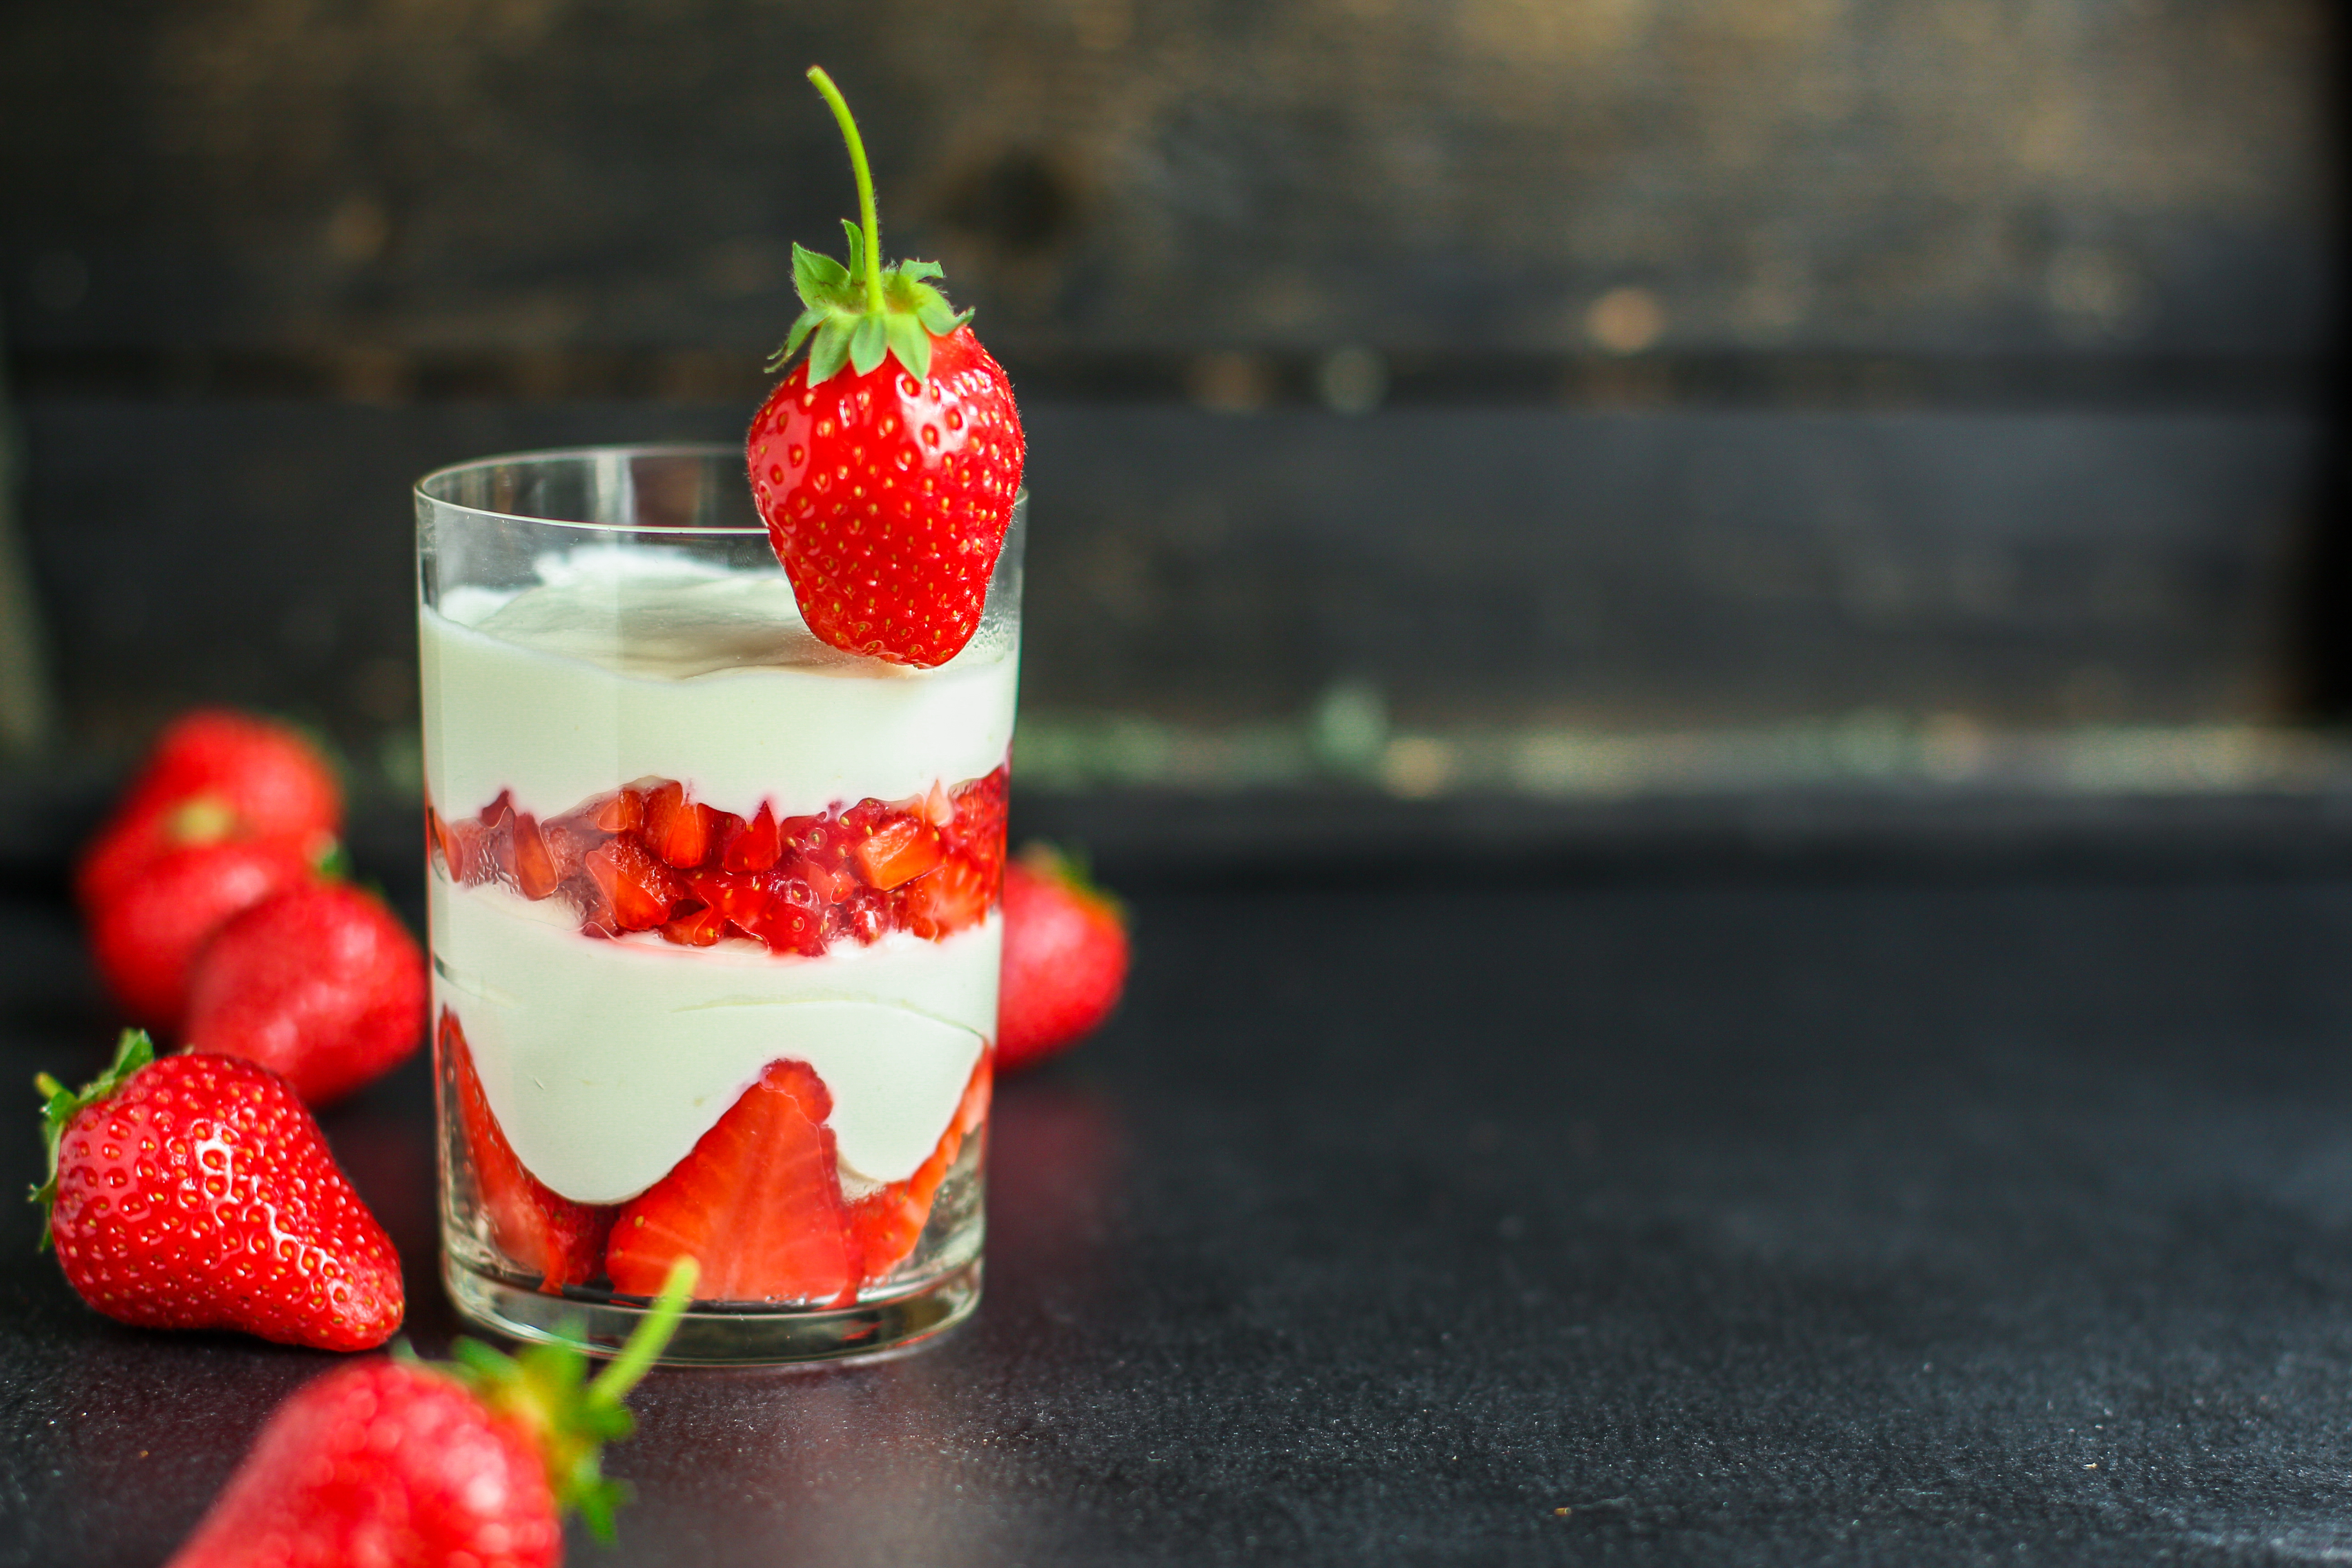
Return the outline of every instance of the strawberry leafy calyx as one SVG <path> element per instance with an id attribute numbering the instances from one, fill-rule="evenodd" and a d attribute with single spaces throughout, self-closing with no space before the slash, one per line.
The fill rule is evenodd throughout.
<path id="1" fill-rule="evenodd" d="M 950 335 L 971 319 L 971 310 L 957 311 L 930 280 L 942 275 L 936 262 L 911 259 L 883 265 L 878 246 L 878 219 L 870 171 L 857 128 L 837 88 L 821 68 L 812 67 L 807 75 L 835 112 L 849 152 L 859 195 L 860 220 L 843 220 L 848 241 L 847 263 L 793 245 L 793 284 L 805 309 L 764 368 L 772 374 L 786 366 L 805 344 L 808 348 L 807 385 L 820 385 L 847 365 L 859 376 L 870 373 L 890 355 L 919 380 L 929 376 L 932 338 Z"/>
<path id="2" fill-rule="evenodd" d="M 43 1133 L 47 1157 L 46 1179 L 31 1192 L 31 1201 L 42 1206 L 45 1215 L 53 1206 L 58 1194 L 59 1152 L 65 1130 L 82 1110 L 113 1097 L 131 1079 L 156 1059 L 152 1041 L 144 1030 L 128 1029 L 121 1037 L 115 1059 L 100 1076 L 79 1090 L 68 1089 L 49 1073 L 37 1075 L 36 1089 L 44 1096 Z M 49 1226 L 45 1223 L 39 1246 L 46 1251 L 53 1242 Z"/>
<path id="3" fill-rule="evenodd" d="M 613 1512 L 628 1500 L 628 1487 L 602 1474 L 602 1445 L 629 1436 L 635 1423 L 623 1400 L 659 1357 L 691 1297 L 698 1268 L 691 1258 L 677 1260 L 648 1311 L 620 1352 L 592 1382 L 586 1377 L 587 1357 L 568 1342 L 537 1342 L 510 1356 L 479 1342 L 461 1338 L 452 1346 L 457 1363 L 434 1369 L 458 1379 L 488 1412 L 521 1424 L 542 1456 L 558 1510 L 576 1510 L 601 1542 L 613 1540 Z"/>

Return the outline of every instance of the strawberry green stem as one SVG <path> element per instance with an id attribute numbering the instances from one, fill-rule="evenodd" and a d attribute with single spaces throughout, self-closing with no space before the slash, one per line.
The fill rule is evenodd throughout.
<path id="1" fill-rule="evenodd" d="M 878 229 L 878 214 L 868 162 L 856 122 L 839 89 L 822 67 L 812 66 L 806 74 L 834 112 L 847 146 L 858 191 L 861 223 L 864 234 L 864 289 L 867 311 L 879 314 L 884 305 Z"/>
<path id="2" fill-rule="evenodd" d="M 592 1383 L 587 1392 L 591 1401 L 618 1405 L 657 1360 L 689 1300 L 699 1270 L 696 1259 L 683 1257 L 674 1264 L 661 1291 L 647 1314 L 621 1352 Z"/>

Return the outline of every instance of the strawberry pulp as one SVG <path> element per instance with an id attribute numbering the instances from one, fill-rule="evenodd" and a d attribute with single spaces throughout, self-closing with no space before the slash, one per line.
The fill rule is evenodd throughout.
<path id="1" fill-rule="evenodd" d="M 708 947 L 727 937 L 760 942 L 774 953 L 817 957 L 840 942 L 870 944 L 895 930 L 936 942 L 982 921 L 997 900 L 1005 851 L 1007 769 L 1000 767 L 985 776 L 892 804 L 870 798 L 813 815 L 778 818 L 764 801 L 749 819 L 689 799 L 678 781 L 646 779 L 547 819 L 520 809 L 505 792 L 468 818 L 445 818 L 428 806 L 427 858 L 450 880 L 465 886 L 499 885 L 534 901 L 561 897 L 576 911 L 583 933 L 605 938 L 648 931 L 681 947 Z"/>

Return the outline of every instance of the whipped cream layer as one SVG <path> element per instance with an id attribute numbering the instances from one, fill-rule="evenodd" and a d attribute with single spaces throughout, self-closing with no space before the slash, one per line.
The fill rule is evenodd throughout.
<path id="1" fill-rule="evenodd" d="M 436 1009 L 446 1005 L 460 1019 L 488 1102 L 522 1164 L 554 1191 L 583 1204 L 613 1204 L 637 1194 L 667 1173 L 774 1059 L 799 1059 L 814 1068 L 834 1098 L 830 1120 L 846 1186 L 905 1180 L 929 1157 L 950 1123 L 995 1020 L 1003 926 L 999 915 L 939 942 L 895 932 L 866 948 L 843 943 L 820 959 L 778 958 L 746 942 L 690 950 L 644 936 L 607 942 L 581 936 L 558 900 L 532 903 L 495 887 L 459 888 L 429 877 Z"/>
<path id="2" fill-rule="evenodd" d="M 720 572 L 672 551 L 593 545 L 541 560 L 539 584 L 512 593 L 455 588 L 420 616 L 425 776 L 433 805 L 448 815 L 469 815 L 509 789 L 519 808 L 551 816 L 639 778 L 677 779 L 698 801 L 749 817 L 765 799 L 780 816 L 808 814 L 866 798 L 898 800 L 986 774 L 1005 760 L 1013 731 L 1018 666 L 1016 640 L 1003 627 L 987 626 L 956 658 L 933 670 L 914 669 L 831 649 L 807 630 L 783 574 Z"/>

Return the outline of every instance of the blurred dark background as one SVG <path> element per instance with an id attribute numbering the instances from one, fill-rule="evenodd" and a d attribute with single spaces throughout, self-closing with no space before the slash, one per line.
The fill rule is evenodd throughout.
<path id="1" fill-rule="evenodd" d="M 222 700 L 292 712 L 341 742 L 365 791 L 396 800 L 415 778 L 408 482 L 444 461 L 550 443 L 737 436 L 763 389 L 758 365 L 792 319 L 789 244 L 835 247 L 855 196 L 833 124 L 801 72 L 824 62 L 866 128 L 891 254 L 935 257 L 1024 396 L 1034 500 L 1021 771 L 1034 792 L 1312 790 L 1587 802 L 1858 786 L 2077 795 L 2338 791 L 2347 661 L 2334 13 L 2316 0 L 1000 0 L 818 8 L 753 0 L 200 0 L 182 5 L 16 0 L 0 8 L 0 321 L 14 447 L 0 554 L 0 731 L 25 766 L 103 768 L 186 702 Z"/>

